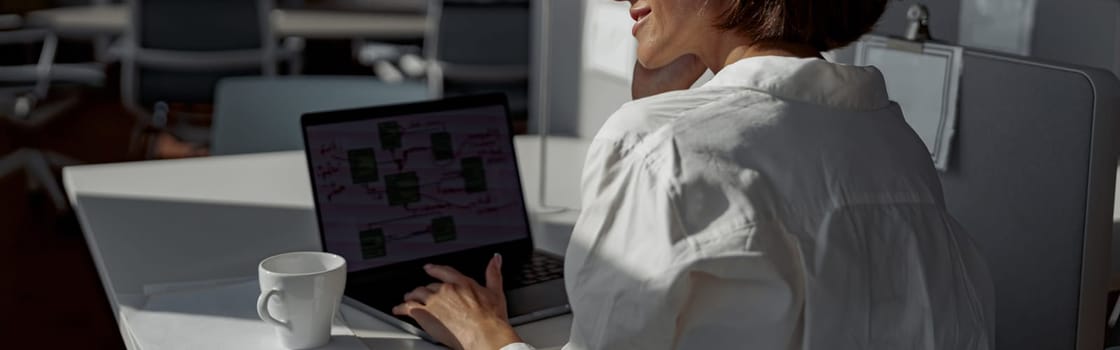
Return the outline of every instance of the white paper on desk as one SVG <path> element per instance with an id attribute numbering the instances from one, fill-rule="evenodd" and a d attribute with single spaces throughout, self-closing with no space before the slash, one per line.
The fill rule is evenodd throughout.
<path id="1" fill-rule="evenodd" d="M 986 49 L 1026 56 L 1031 54 L 1031 42 L 1035 18 L 1036 0 L 975 0 L 961 2 L 959 29 L 960 41 L 961 45 Z"/>
<path id="2" fill-rule="evenodd" d="M 256 313 L 256 300 L 260 290 L 256 280 L 234 284 L 159 294 L 149 296 L 144 308 L 122 316 L 139 348 L 164 350 L 227 349 L 252 350 L 257 349 L 283 349 L 273 327 L 262 322 Z M 357 349 L 364 350 L 368 349 L 337 316 L 331 330 L 332 336 L 331 343 L 319 349 Z"/>

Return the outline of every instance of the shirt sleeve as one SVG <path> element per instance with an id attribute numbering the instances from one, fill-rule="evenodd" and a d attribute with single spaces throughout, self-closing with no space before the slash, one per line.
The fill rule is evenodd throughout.
<path id="1" fill-rule="evenodd" d="M 603 349 L 792 348 L 801 312 L 802 301 L 797 251 L 778 225 L 756 220 L 750 200 L 742 193 L 713 185 L 710 177 L 687 178 L 688 169 L 682 169 L 673 141 L 649 138 L 632 151 L 620 156 L 608 147 L 592 150 L 585 170 L 583 208 L 568 248 L 566 278 L 574 317 L 568 349 Z"/>
<path id="2" fill-rule="evenodd" d="M 503 347 L 498 350 L 536 350 L 533 347 L 525 343 L 513 343 Z"/>

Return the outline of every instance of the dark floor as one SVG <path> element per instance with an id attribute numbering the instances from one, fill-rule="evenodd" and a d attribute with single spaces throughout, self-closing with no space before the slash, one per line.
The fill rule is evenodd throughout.
<path id="1" fill-rule="evenodd" d="M 0 286 L 0 310 L 4 310 L 6 322 L 0 322 L 0 336 L 9 348 L 61 349 L 66 348 L 97 349 L 120 349 L 124 348 L 112 313 L 87 247 L 72 213 L 58 214 L 42 194 L 27 190 L 25 174 L 20 172 L 0 176 L 0 276 L 4 276 Z M 39 147 L 64 153 L 86 162 L 106 162 L 136 159 L 128 153 L 128 137 L 133 123 L 113 96 L 99 96 L 95 93 L 70 91 L 57 94 L 63 96 L 83 95 L 83 103 L 37 130 L 24 130 L 5 117 L 0 118 L 0 158 L 20 147 Z"/>

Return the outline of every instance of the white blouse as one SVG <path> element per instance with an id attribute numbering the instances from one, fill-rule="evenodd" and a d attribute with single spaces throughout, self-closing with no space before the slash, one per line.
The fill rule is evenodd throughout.
<path id="1" fill-rule="evenodd" d="M 966 233 L 945 210 L 940 183 L 924 144 L 904 121 L 899 106 L 889 101 L 882 76 L 877 69 L 836 64 L 818 59 L 754 57 L 729 65 L 702 87 L 653 96 L 627 103 L 608 120 L 592 143 L 584 168 L 582 210 L 566 255 L 566 283 L 574 317 L 568 349 L 867 349 L 958 350 L 994 348 L 994 294 L 986 266 Z M 503 350 L 530 349 L 527 344 L 511 344 Z"/>

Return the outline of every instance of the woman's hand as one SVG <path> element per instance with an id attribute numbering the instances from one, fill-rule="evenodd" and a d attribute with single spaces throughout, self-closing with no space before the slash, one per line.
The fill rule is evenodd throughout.
<path id="1" fill-rule="evenodd" d="M 635 62 L 632 86 L 632 98 L 638 99 L 670 91 L 689 89 L 703 74 L 708 69 L 695 54 L 687 54 L 660 68 L 652 69 L 645 68 L 639 63 Z"/>
<path id="2" fill-rule="evenodd" d="M 506 301 L 502 285 L 501 266 L 501 255 L 494 255 L 486 269 L 486 286 L 482 286 L 473 280 L 450 267 L 437 265 L 425 265 L 425 272 L 442 282 L 419 287 L 405 295 L 405 302 L 397 306 L 392 310 L 394 314 L 411 317 L 417 321 L 425 331 L 442 343 L 454 349 L 475 350 L 496 350 L 509 344 L 521 341 L 508 322 Z"/>

